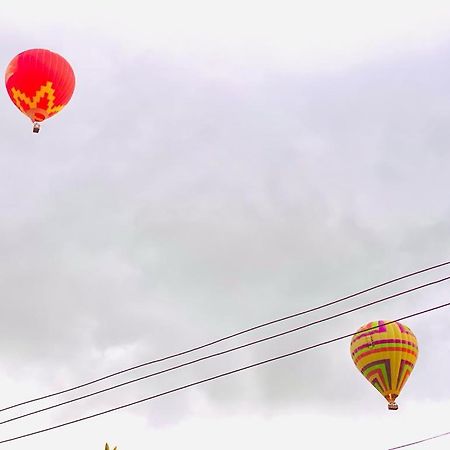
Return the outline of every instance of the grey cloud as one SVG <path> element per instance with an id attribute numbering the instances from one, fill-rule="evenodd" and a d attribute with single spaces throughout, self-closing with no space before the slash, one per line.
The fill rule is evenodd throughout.
<path id="1" fill-rule="evenodd" d="M 448 156 L 448 83 L 450 67 L 445 61 L 446 47 L 430 55 L 416 55 L 319 76 L 271 71 L 255 74 L 258 83 L 214 80 L 190 68 L 148 53 L 134 59 L 112 48 L 99 56 L 82 41 L 82 47 L 72 49 L 78 69 L 78 88 L 72 104 L 34 136 L 10 105 L 0 107 L 5 124 L 1 163 L 4 188 L 1 193 L 0 280 L 3 296 L 0 313 L 0 344 L 5 372 L 27 376 L 24 368 L 38 372 L 49 388 L 62 386 L 214 338 L 316 304 L 410 270 L 445 260 L 449 253 Z M 349 376 L 361 377 L 352 366 L 345 344 L 322 350 L 202 388 L 217 407 L 278 408 L 340 402 L 356 394 L 364 396 L 364 387 L 349 387 Z M 329 333 L 330 337 L 355 325 L 354 318 L 326 328 L 245 353 L 166 379 L 153 381 L 155 390 L 299 346 Z M 184 394 L 177 400 L 160 401 L 153 417 L 164 422 L 189 411 L 190 395 Z M 98 404 L 146 394 L 148 384 L 104 399 Z M 396 304 L 370 313 L 402 314 L 403 308 Z M 439 327 L 427 337 L 432 344 L 447 338 Z M 1 49 L 0 58 L 6 62 L 11 49 Z M 423 389 L 426 381 L 422 371 L 417 384 Z M 425 305 L 425 295 L 409 307 Z"/>

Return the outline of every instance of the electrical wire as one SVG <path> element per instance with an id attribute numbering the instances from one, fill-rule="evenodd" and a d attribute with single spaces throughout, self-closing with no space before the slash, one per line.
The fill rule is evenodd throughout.
<path id="1" fill-rule="evenodd" d="M 298 331 L 357 311 L 389 300 L 445 281 L 450 280 L 450 276 L 436 280 L 387 296 L 347 310 L 294 328 L 289 330 L 272 335 L 244 344 L 221 351 L 208 355 L 186 362 L 155 372 L 118 384 L 77 397 L 26 413 L 1 421 L 0 425 L 8 423 L 69 404 L 101 394 L 118 388 L 162 374 L 206 360 L 257 344 L 267 341 Z"/>
<path id="2" fill-rule="evenodd" d="M 3 444 L 57 429 L 94 418 L 146 402 L 180 391 L 221 378 L 253 368 L 276 361 L 314 349 L 348 338 L 360 333 L 366 332 L 369 330 L 378 328 L 378 325 L 357 332 L 353 332 L 334 338 L 284 354 L 241 367 L 190 383 L 132 402 L 120 405 L 116 407 L 85 416 L 49 427 L 36 430 L 36 431 L 15 436 L 11 438 L 0 440 L 0 444 Z M 394 320 L 385 322 L 386 325 L 428 313 L 450 306 L 450 302 L 400 317 Z"/>
<path id="3" fill-rule="evenodd" d="M 390 448 L 389 450 L 395 450 L 404 448 L 419 444 L 424 442 L 436 439 L 442 437 L 450 435 L 450 431 L 444 433 L 426 438 L 413 442 L 395 447 Z"/>
<path id="4" fill-rule="evenodd" d="M 197 351 L 211 346 L 216 344 L 267 326 L 297 317 L 329 307 L 374 290 L 414 276 L 420 274 L 449 265 L 450 261 L 445 262 L 424 268 L 395 278 L 359 291 L 354 293 L 315 307 L 253 326 L 243 330 L 227 335 L 223 337 L 186 350 L 171 354 L 167 356 L 152 360 L 120 370 L 75 386 L 37 397 L 14 404 L 0 408 L 0 412 L 12 409 L 21 406 L 60 395 L 89 386 L 113 377 L 153 364 L 165 361 Z"/>

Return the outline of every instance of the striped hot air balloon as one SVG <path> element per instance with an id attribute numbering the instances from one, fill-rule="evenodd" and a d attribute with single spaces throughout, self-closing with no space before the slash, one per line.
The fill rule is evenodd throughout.
<path id="1" fill-rule="evenodd" d="M 30 118 L 34 124 L 33 131 L 38 132 L 40 127 L 39 123 L 59 112 L 71 99 L 75 85 L 75 78 L 73 70 L 69 63 L 61 55 L 45 49 L 32 49 L 22 52 L 13 58 L 6 69 L 5 78 L 6 89 L 12 101 L 20 111 Z"/>
<path id="2" fill-rule="evenodd" d="M 363 375 L 388 401 L 388 409 L 395 410 L 399 407 L 395 401 L 412 371 L 418 356 L 418 346 L 416 337 L 408 327 L 398 322 L 375 321 L 362 326 L 354 335 L 351 342 L 351 356 L 357 368 Z"/>

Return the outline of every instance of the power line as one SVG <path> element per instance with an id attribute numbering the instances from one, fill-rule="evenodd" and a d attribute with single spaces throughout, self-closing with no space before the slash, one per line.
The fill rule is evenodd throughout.
<path id="1" fill-rule="evenodd" d="M 7 443 L 46 432 L 84 421 L 139 404 L 205 383 L 272 362 L 276 361 L 298 354 L 348 338 L 360 333 L 366 332 L 369 330 L 378 328 L 379 325 L 360 331 L 350 333 L 331 339 L 291 352 L 245 366 L 210 377 L 206 378 L 171 389 L 159 393 L 136 401 L 125 404 L 106 410 L 69 421 L 63 423 L 24 434 L 19 435 L 6 439 L 0 441 L 0 444 Z M 388 324 L 418 316 L 446 307 L 450 306 L 449 302 L 434 307 L 401 317 L 385 323 Z"/>
<path id="2" fill-rule="evenodd" d="M 244 344 L 211 354 L 152 373 L 118 384 L 99 390 L 65 401 L 13 417 L 0 422 L 1 425 L 11 422 L 66 405 L 104 393 L 124 386 L 150 378 L 159 375 L 209 359 L 229 353 L 286 335 L 351 313 L 383 302 L 442 282 L 450 279 L 450 275 L 441 279 L 435 280 L 413 288 L 399 292 L 347 310 L 294 328 L 289 330 L 272 335 Z"/>
<path id="3" fill-rule="evenodd" d="M 449 435 L 450 435 L 450 431 L 444 433 L 426 438 L 413 442 L 395 447 L 390 448 L 389 450 L 395 450 L 408 447 L 422 443 L 428 441 L 442 437 Z"/>
<path id="4" fill-rule="evenodd" d="M 233 338 L 267 326 L 307 314 L 342 302 L 363 294 L 399 281 L 445 266 L 450 264 L 450 260 L 442 263 L 427 267 L 387 281 L 335 300 L 318 306 L 276 319 L 227 335 L 223 337 L 189 349 L 163 357 L 132 366 L 109 374 L 75 386 L 37 397 L 1 408 L 0 412 L 12 409 L 21 406 L 60 395 L 89 386 L 113 377 L 153 364 L 161 362 L 191 353 Z"/>

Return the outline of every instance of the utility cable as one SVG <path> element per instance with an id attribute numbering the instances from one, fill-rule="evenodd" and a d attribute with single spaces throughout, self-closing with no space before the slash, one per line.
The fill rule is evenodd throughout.
<path id="1" fill-rule="evenodd" d="M 46 432 L 64 427 L 120 410 L 158 398 L 224 377 L 253 368 L 314 349 L 348 338 L 360 333 L 366 332 L 369 330 L 378 328 L 378 324 L 376 326 L 360 331 L 350 333 L 331 339 L 294 351 L 248 365 L 239 367 L 239 368 L 193 382 L 144 398 L 103 411 L 85 416 L 49 427 L 36 430 L 32 432 L 19 435 L 6 439 L 0 440 L 0 444 L 3 444 Z M 391 321 L 385 322 L 386 325 L 399 321 L 407 319 L 421 315 L 450 306 L 450 301 L 443 304 L 407 315 L 401 317 Z"/>
<path id="2" fill-rule="evenodd" d="M 419 444 L 424 442 L 428 441 L 442 437 L 450 435 L 450 431 L 444 433 L 426 438 L 413 442 L 395 447 L 390 448 L 389 450 L 395 450 L 404 448 Z"/>
<path id="3" fill-rule="evenodd" d="M 26 413 L 1 421 L 0 425 L 15 421 L 24 418 L 53 409 L 85 399 L 137 382 L 159 375 L 184 367 L 203 361 L 241 349 L 286 335 L 354 312 L 386 301 L 442 282 L 450 279 L 449 276 L 393 294 L 353 308 L 288 330 L 244 344 L 211 354 L 152 373 L 118 384 L 77 397 Z"/>
<path id="4" fill-rule="evenodd" d="M 211 346 L 216 344 L 267 326 L 297 317 L 329 307 L 374 290 L 414 276 L 420 274 L 449 265 L 450 260 L 442 263 L 427 267 L 407 274 L 367 288 L 346 296 L 318 306 L 276 319 L 227 335 L 223 337 L 189 349 L 163 357 L 129 367 L 75 386 L 37 397 L 24 401 L 1 408 L 0 412 L 12 409 L 21 406 L 60 395 L 89 386 L 124 373 L 132 371 L 142 367 L 161 362 L 191 353 Z"/>

